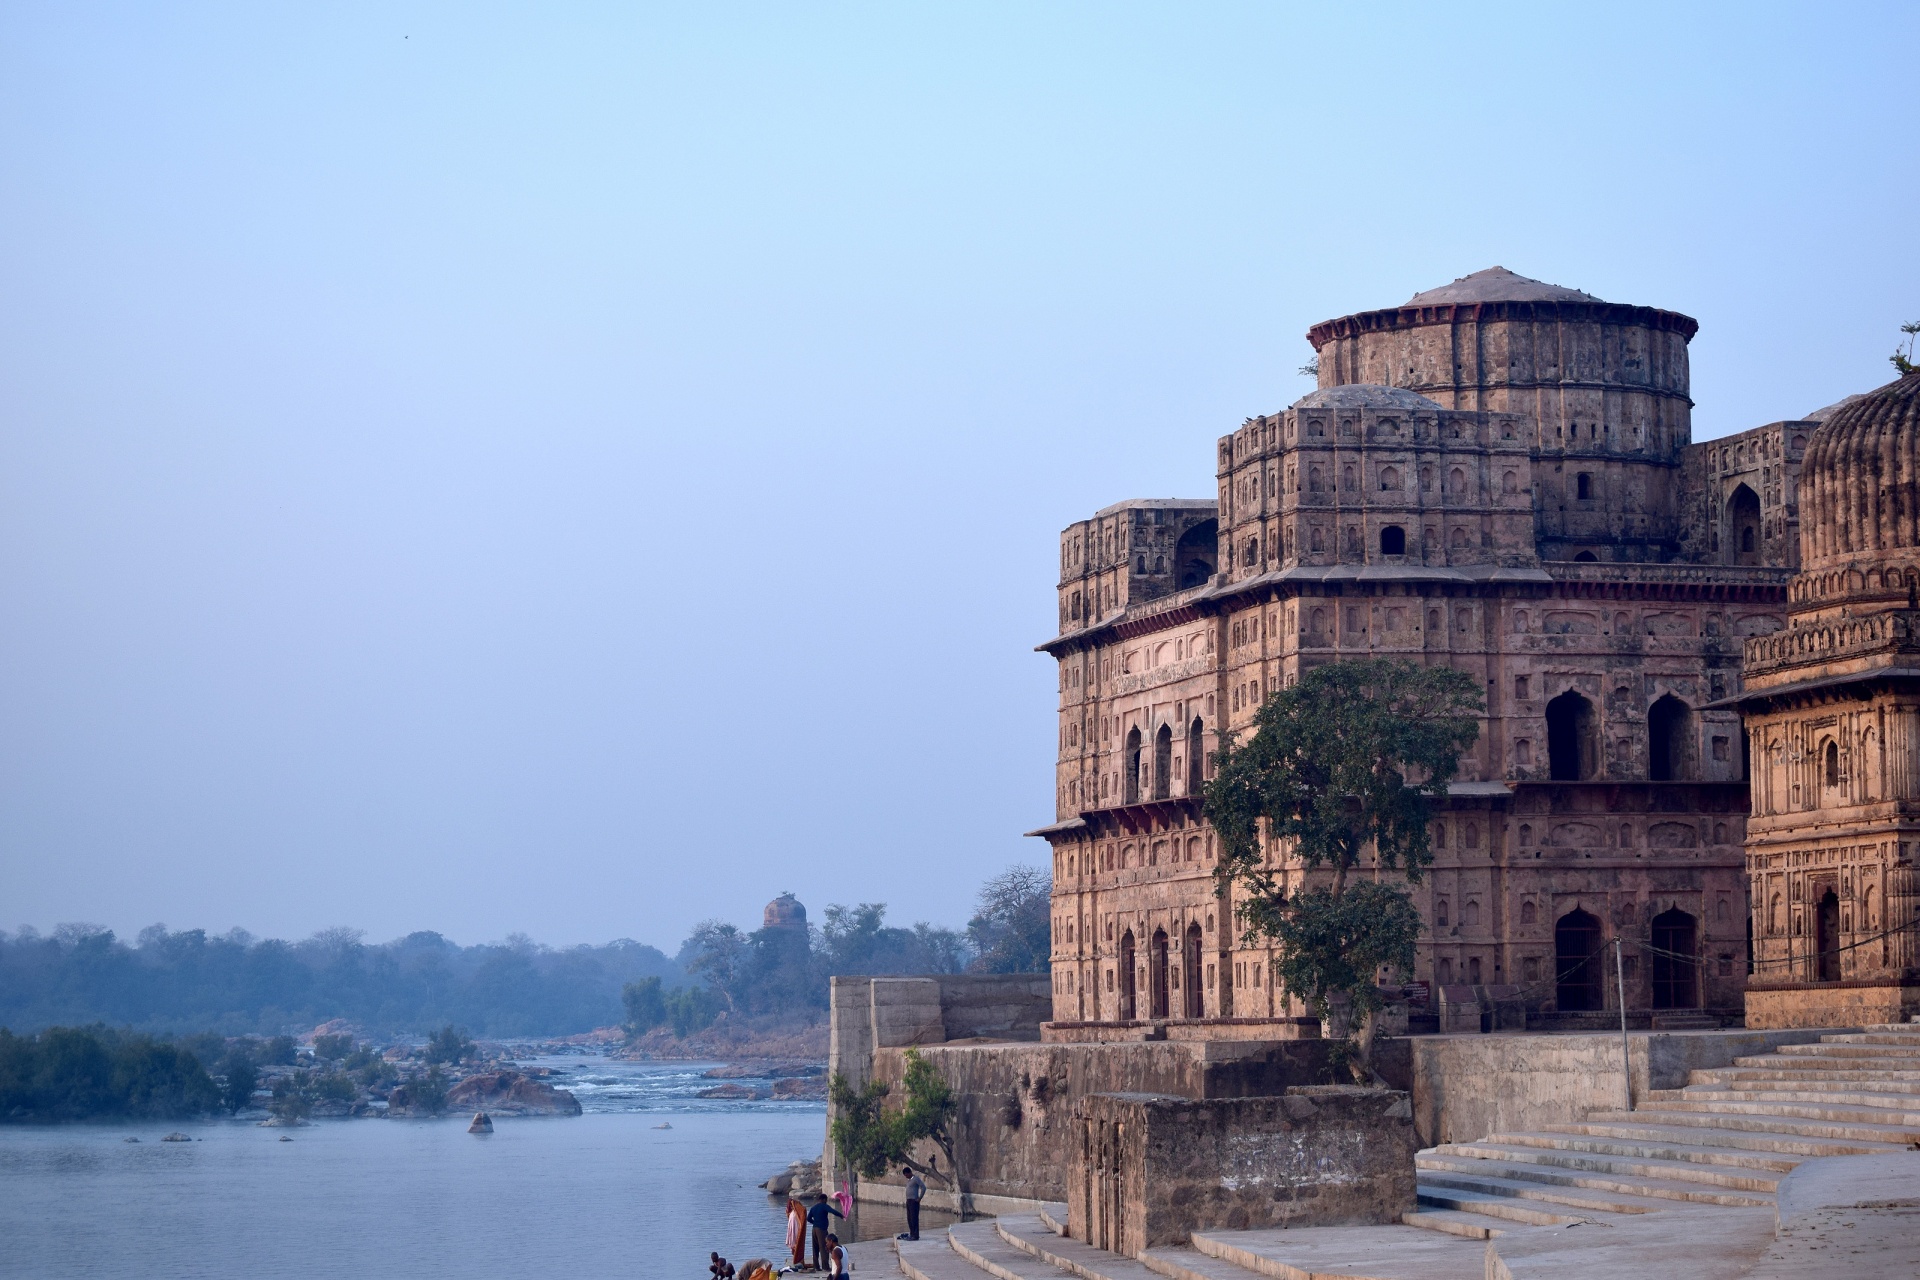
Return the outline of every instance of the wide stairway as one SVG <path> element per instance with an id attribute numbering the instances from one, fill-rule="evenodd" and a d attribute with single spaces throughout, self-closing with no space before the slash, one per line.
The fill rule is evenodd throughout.
<path id="1" fill-rule="evenodd" d="M 1772 1210 L 1779 1179 L 1807 1158 L 1905 1151 L 1920 1145 L 1920 1024 L 1896 1024 L 1839 1034 L 1691 1074 L 1685 1088 L 1653 1091 L 1633 1111 L 1600 1112 L 1580 1122 L 1431 1148 L 1416 1155 L 1418 1206 L 1400 1225 L 1196 1232 L 1190 1248 L 1155 1249 L 1136 1261 L 1064 1237 L 1065 1205 L 1037 1214 L 962 1224 L 918 1242 L 899 1242 L 900 1268 L 913 1280 L 1055 1280 L 1074 1275 L 1084 1280 L 1301 1280 L 1334 1276 L 1373 1280 L 1478 1280 L 1486 1274 L 1485 1240 L 1524 1227 L 1612 1227 L 1591 1237 L 1595 1242 L 1663 1237 L 1709 1249 L 1717 1207 Z"/>

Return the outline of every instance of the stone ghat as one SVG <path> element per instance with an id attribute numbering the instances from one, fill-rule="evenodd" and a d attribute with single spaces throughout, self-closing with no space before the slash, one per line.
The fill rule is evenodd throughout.
<path id="1" fill-rule="evenodd" d="M 1652 1089 L 1634 1108 L 1432 1148 L 1417 1155 L 1419 1205 L 1396 1224 L 1195 1231 L 1184 1244 L 1147 1247 L 1130 1256 L 1070 1238 L 1068 1206 L 955 1226 L 941 1236 L 897 1244 L 898 1270 L 911 1280 L 1550 1280 L 1578 1276 L 1690 1280 L 1776 1280 L 1819 1273 L 1857 1280 L 1911 1280 L 1920 1270 L 1920 1026 L 1906 1022 L 1837 1033 L 1740 1057 L 1723 1067 L 1693 1070 L 1682 1089 Z"/>

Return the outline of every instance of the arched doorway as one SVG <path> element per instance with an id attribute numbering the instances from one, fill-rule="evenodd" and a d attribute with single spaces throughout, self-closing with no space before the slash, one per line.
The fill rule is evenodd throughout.
<path id="1" fill-rule="evenodd" d="M 1176 545 L 1174 558 L 1176 567 L 1178 590 L 1205 585 L 1213 576 L 1216 570 L 1218 551 L 1217 520 L 1206 520 L 1186 532 Z"/>
<path id="2" fill-rule="evenodd" d="M 1546 709 L 1550 774 L 1551 780 L 1580 780 L 1593 777 L 1597 771 L 1597 750 L 1593 705 L 1578 692 L 1568 690 L 1549 702 Z"/>
<path id="3" fill-rule="evenodd" d="M 1698 1002 L 1695 978 L 1696 920 L 1691 914 L 1675 908 L 1656 916 L 1651 923 L 1651 942 L 1654 949 L 1650 964 L 1652 1007 L 1656 1009 L 1683 1009 L 1696 1007 Z"/>
<path id="4" fill-rule="evenodd" d="M 1841 969 L 1839 946 L 1839 900 L 1834 889 L 1828 889 L 1818 902 L 1816 921 L 1817 981 L 1840 981 Z"/>
<path id="5" fill-rule="evenodd" d="M 1152 794 L 1155 799 L 1168 799 L 1170 794 L 1173 740 L 1170 726 L 1162 724 L 1155 737 L 1155 750 L 1152 785 Z"/>
<path id="6" fill-rule="evenodd" d="M 1135 940 L 1132 931 L 1128 929 L 1121 938 L 1118 957 L 1119 995 L 1118 1021 L 1133 1021 L 1136 1015 Z"/>
<path id="7" fill-rule="evenodd" d="M 1204 727 L 1202 719 L 1196 717 L 1191 723 L 1188 730 L 1186 769 L 1186 795 L 1199 796 L 1203 789 L 1204 749 Z"/>
<path id="8" fill-rule="evenodd" d="M 1200 980 L 1202 961 L 1202 932 L 1198 923 L 1190 924 L 1186 932 L 1184 951 L 1184 1016 L 1191 1019 L 1204 1017 L 1203 994 Z"/>
<path id="9" fill-rule="evenodd" d="M 1169 939 L 1165 931 L 1157 929 L 1152 936 L 1150 946 L 1151 1014 L 1152 1019 L 1164 1019 L 1169 1016 L 1170 1002 L 1169 979 Z"/>
<path id="10" fill-rule="evenodd" d="M 1649 746 L 1649 778 L 1656 781 L 1677 781 L 1691 776 L 1691 715 L 1687 705 L 1669 693 L 1658 699 L 1649 711 L 1648 722 Z"/>
<path id="11" fill-rule="evenodd" d="M 1761 509 L 1758 497 L 1750 487 L 1741 483 L 1727 500 L 1723 552 L 1724 563 L 1742 565 L 1759 564 L 1761 560 Z"/>
<path id="12" fill-rule="evenodd" d="M 1604 1007 L 1600 965 L 1597 954 L 1601 944 L 1601 925 L 1597 918 L 1582 910 L 1576 909 L 1558 919 L 1555 930 L 1556 972 L 1556 1007 L 1561 1012 L 1598 1010 Z"/>
<path id="13" fill-rule="evenodd" d="M 1140 780 L 1142 747 L 1139 729 L 1135 727 L 1129 730 L 1125 740 L 1123 788 L 1124 803 L 1133 804 L 1140 800 Z"/>

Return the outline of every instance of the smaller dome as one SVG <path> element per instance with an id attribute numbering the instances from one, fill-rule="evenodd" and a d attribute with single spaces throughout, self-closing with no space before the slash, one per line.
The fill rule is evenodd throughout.
<path id="1" fill-rule="evenodd" d="M 1304 396 L 1289 407 L 1297 409 L 1310 408 L 1362 408 L 1414 410 L 1440 410 L 1442 406 L 1409 390 L 1370 384 L 1348 384 L 1319 389 Z"/>
<path id="2" fill-rule="evenodd" d="M 1588 293 L 1521 276 L 1503 267 L 1495 266 L 1457 279 L 1450 284 L 1416 294 L 1404 306 L 1420 306 L 1490 302 L 1567 302 L 1600 303 L 1600 299 Z"/>
<path id="3" fill-rule="evenodd" d="M 1807 445 L 1800 482 L 1802 577 L 1835 584 L 1819 593 L 1887 590 L 1889 567 L 1920 568 L 1920 371 L 1839 403 L 1817 429 Z M 1896 586 L 1904 586 L 1909 579 L 1903 574 Z"/>
<path id="4" fill-rule="evenodd" d="M 796 929 L 803 930 L 807 927 L 806 910 L 792 893 L 785 893 L 768 903 L 763 912 L 763 929 Z"/>

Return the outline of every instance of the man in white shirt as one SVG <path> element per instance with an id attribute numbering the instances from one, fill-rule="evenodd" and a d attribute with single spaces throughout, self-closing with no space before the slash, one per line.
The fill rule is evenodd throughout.
<path id="1" fill-rule="evenodd" d="M 926 1191 L 926 1183 L 910 1166 L 903 1166 L 901 1173 L 907 1177 L 906 1190 L 906 1208 L 908 1231 L 898 1238 L 917 1241 L 920 1237 L 919 1228 L 919 1220 L 921 1203 Z"/>

